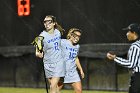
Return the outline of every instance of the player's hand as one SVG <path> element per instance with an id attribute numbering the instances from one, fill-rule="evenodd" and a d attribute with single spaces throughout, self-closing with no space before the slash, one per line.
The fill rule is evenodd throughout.
<path id="1" fill-rule="evenodd" d="M 114 60 L 116 57 L 116 55 L 108 52 L 107 54 L 107 58 L 111 60 Z"/>
<path id="2" fill-rule="evenodd" d="M 43 58 L 43 51 L 41 54 L 38 50 L 38 52 L 36 52 L 36 56 L 40 58 Z"/>
<path id="3" fill-rule="evenodd" d="M 86 76 L 85 75 L 83 71 L 84 70 L 80 70 L 80 72 L 82 79 Z"/>

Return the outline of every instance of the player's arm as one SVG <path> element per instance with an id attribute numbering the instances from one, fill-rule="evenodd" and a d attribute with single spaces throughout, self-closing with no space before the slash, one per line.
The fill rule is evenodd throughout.
<path id="1" fill-rule="evenodd" d="M 81 65 L 78 57 L 76 59 L 76 64 L 80 72 L 82 78 L 84 78 L 84 73 Z"/>

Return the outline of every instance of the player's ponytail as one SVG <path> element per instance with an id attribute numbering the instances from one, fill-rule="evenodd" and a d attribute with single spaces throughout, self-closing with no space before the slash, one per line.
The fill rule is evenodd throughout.
<path id="1" fill-rule="evenodd" d="M 63 26 L 59 25 L 56 21 L 55 26 L 55 28 L 59 30 L 61 34 L 62 35 L 63 35 L 65 31 L 62 27 Z"/>

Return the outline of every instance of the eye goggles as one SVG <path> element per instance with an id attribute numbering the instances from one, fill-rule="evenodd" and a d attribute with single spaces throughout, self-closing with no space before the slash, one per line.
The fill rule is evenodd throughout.
<path id="1" fill-rule="evenodd" d="M 43 24 L 44 23 L 50 24 L 53 23 L 53 20 L 44 20 Z"/>
<path id="2" fill-rule="evenodd" d="M 75 38 L 77 37 L 80 38 L 81 36 L 82 35 L 77 35 L 77 34 L 73 32 L 73 33 L 70 34 Z"/>

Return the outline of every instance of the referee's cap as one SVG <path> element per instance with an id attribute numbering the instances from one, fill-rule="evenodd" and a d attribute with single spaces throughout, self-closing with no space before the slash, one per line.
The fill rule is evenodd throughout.
<path id="1" fill-rule="evenodd" d="M 130 24 L 128 27 L 121 29 L 124 30 L 136 32 L 139 36 L 140 34 L 140 24 L 136 23 L 134 23 Z"/>

